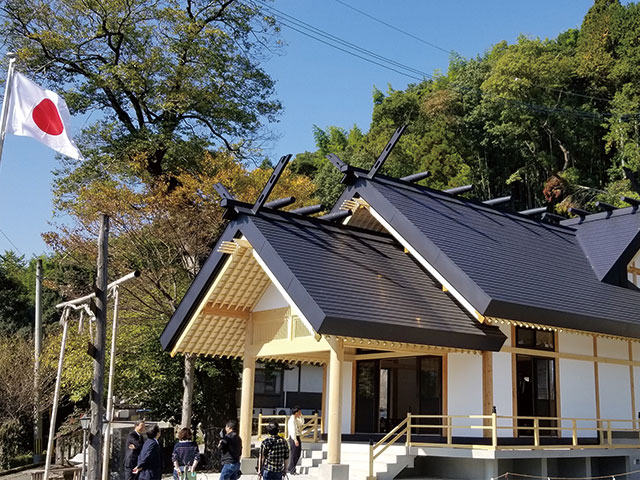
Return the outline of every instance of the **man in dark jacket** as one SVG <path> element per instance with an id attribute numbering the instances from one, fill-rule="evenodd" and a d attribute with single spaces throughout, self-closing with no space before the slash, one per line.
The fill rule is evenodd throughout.
<path id="1" fill-rule="evenodd" d="M 220 480 L 236 480 L 239 478 L 240 466 L 240 458 L 242 451 L 242 442 L 240 437 L 237 433 L 237 423 L 234 419 L 227 422 L 223 431 L 221 431 L 221 439 L 218 446 L 222 453 L 221 459 L 222 467 Z"/>
<path id="2" fill-rule="evenodd" d="M 125 469 L 125 480 L 137 480 L 137 475 L 133 474 L 133 469 L 137 466 L 139 457 L 144 441 L 143 434 L 145 430 L 145 424 L 143 420 L 140 420 L 135 423 L 133 431 L 129 433 L 126 442 L 126 449 L 124 465 Z"/>
<path id="3" fill-rule="evenodd" d="M 138 465 L 133 470 L 133 474 L 139 474 L 139 480 L 161 480 L 162 474 L 162 451 L 158 442 L 159 434 L 159 427 L 156 425 L 149 427 L 146 432 L 148 439 L 143 445 L 138 461 Z"/>

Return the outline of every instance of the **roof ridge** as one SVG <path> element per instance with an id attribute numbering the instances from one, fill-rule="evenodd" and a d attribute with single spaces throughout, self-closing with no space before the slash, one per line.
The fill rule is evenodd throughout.
<path id="1" fill-rule="evenodd" d="M 549 228 L 567 234 L 575 236 L 576 229 L 568 225 L 559 225 L 541 221 L 535 219 L 512 210 L 503 208 L 498 205 L 493 206 L 485 204 L 478 200 L 463 197 L 421 185 L 407 183 L 395 178 L 381 175 L 377 175 L 374 179 L 367 179 L 369 182 L 387 184 L 389 186 L 399 187 L 417 193 L 437 196 L 447 201 L 452 201 L 469 208 L 481 207 L 479 209 L 485 212 L 512 217 L 516 220 L 521 221 L 544 228 Z"/>

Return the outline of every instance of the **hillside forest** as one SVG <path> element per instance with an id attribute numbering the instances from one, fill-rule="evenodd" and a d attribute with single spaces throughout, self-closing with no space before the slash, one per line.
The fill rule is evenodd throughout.
<path id="1" fill-rule="evenodd" d="M 6 50 L 18 53 L 17 67 L 36 81 L 60 92 L 75 115 L 100 112 L 88 121 L 77 140 L 85 158 L 82 162 L 60 157 L 53 188 L 55 211 L 62 220 L 44 235 L 52 253 L 43 256 L 45 340 L 41 384 L 46 422 L 61 335 L 56 303 L 90 293 L 95 280 L 98 224 L 103 213 L 111 218 L 109 267 L 111 280 L 137 269 L 142 277 L 122 287 L 115 391 L 120 403 L 148 409 L 148 416 L 180 424 L 185 364 L 196 363 L 191 425 L 200 426 L 208 450 L 214 450 L 216 429 L 236 413 L 239 359 L 171 357 L 160 349 L 159 336 L 225 225 L 214 183 L 221 182 L 241 200 L 253 202 L 265 184 L 277 159 L 267 158 L 260 149 L 283 106 L 275 97 L 274 82 L 260 66 L 270 49 L 281 48 L 278 22 L 256 1 L 225 1 L 63 0 L 6 0 L 0 7 L 0 37 Z M 399 91 L 390 86 L 372 86 L 371 124 L 314 126 L 315 151 L 297 153 L 272 194 L 272 199 L 292 195 L 298 200 L 291 208 L 320 202 L 329 209 L 341 193 L 340 175 L 325 157 L 332 152 L 351 165 L 369 169 L 397 127 L 409 126 L 381 172 L 394 178 L 429 169 L 431 176 L 419 183 L 439 190 L 473 183 L 475 189 L 466 195 L 482 200 L 512 194 L 514 209 L 544 206 L 564 216 L 572 206 L 593 210 L 596 200 L 622 206 L 621 195 L 640 198 L 640 4 L 596 0 L 579 27 L 545 39 L 521 36 L 515 43 L 500 42 L 472 59 L 452 54 L 447 72 L 434 74 Z M 33 326 L 36 261 L 9 251 L 0 256 L 0 470 L 28 460 L 33 452 Z M 64 368 L 61 429 L 78 429 L 78 417 L 88 409 L 92 369 L 86 349 L 90 328 L 79 330 L 74 322 Z"/>

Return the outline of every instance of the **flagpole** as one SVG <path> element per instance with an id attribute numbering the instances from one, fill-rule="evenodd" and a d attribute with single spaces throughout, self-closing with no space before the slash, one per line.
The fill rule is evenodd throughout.
<path id="1" fill-rule="evenodd" d="M 7 53 L 7 57 L 9 58 L 9 63 L 6 81 L 5 84 L 5 93 L 3 99 L 3 104 L 0 119 L 0 162 L 1 162 L 4 143 L 8 118 L 9 98 L 11 90 L 11 84 L 13 80 L 14 65 L 16 58 L 16 53 Z"/>

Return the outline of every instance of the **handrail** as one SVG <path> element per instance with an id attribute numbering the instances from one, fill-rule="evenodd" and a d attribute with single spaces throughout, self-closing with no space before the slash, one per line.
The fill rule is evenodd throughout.
<path id="1" fill-rule="evenodd" d="M 311 415 L 301 415 L 304 421 L 301 439 L 303 441 L 310 440 L 315 443 L 319 441 L 319 433 L 322 429 L 322 418 L 317 414 Z M 263 431 L 267 424 L 275 420 L 282 429 L 284 438 L 288 438 L 288 423 L 289 415 L 268 415 L 258 414 L 258 431 L 257 433 L 259 442 L 263 437 Z"/>
<path id="2" fill-rule="evenodd" d="M 375 479 L 374 462 L 386 450 L 406 434 L 406 446 L 431 447 L 466 448 L 497 450 L 515 449 L 590 448 L 637 448 L 640 443 L 640 422 L 636 419 L 614 419 L 562 417 L 509 416 L 493 414 L 487 415 L 419 415 L 408 413 L 406 418 L 375 443 L 371 440 L 369 451 L 369 480 Z M 454 429 L 461 430 L 478 430 L 491 432 L 491 439 L 489 444 L 472 444 L 454 443 L 453 438 Z M 515 445 L 498 445 L 498 431 L 509 430 L 517 433 L 523 431 L 531 432 L 531 437 L 527 435 L 519 438 L 532 438 L 530 442 L 519 443 Z M 441 431 L 446 443 L 428 443 L 416 442 L 412 435 L 420 434 L 421 429 L 433 429 Z M 613 432 L 635 432 L 637 435 L 635 443 L 613 443 Z M 568 443 L 549 445 L 543 445 L 540 438 L 553 431 L 558 438 L 566 438 Z M 596 432 L 597 444 L 579 444 L 579 432 Z M 592 426 L 578 426 L 578 422 L 591 422 Z M 498 425 L 501 420 L 508 420 L 512 425 Z M 420 423 L 420 420 L 439 420 L 439 422 L 427 423 Z M 530 421 L 531 425 L 520 425 L 521 420 Z M 563 432 L 570 432 L 570 437 L 563 437 Z M 626 424 L 631 426 L 616 426 L 614 424 Z M 589 435 L 583 438 L 594 438 Z"/>

